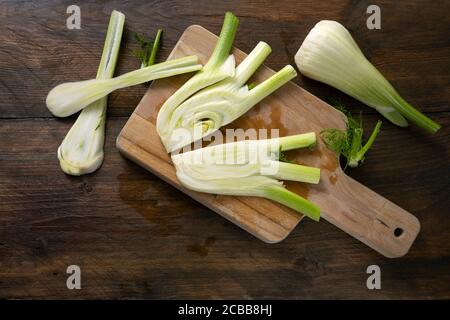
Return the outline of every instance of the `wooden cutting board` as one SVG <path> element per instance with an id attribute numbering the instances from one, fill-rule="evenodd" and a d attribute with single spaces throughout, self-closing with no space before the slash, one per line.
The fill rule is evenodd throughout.
<path id="1" fill-rule="evenodd" d="M 317 185 L 310 185 L 296 182 L 286 182 L 287 188 L 305 197 L 319 206 L 323 218 L 387 257 L 399 257 L 406 254 L 420 230 L 420 223 L 414 216 L 346 175 L 340 167 L 337 156 L 327 148 L 319 138 L 317 147 L 313 150 L 298 150 L 288 153 L 289 157 L 297 162 L 321 168 L 321 182 Z M 181 76 L 154 81 L 117 138 L 117 146 L 121 153 L 206 206 L 267 243 L 276 243 L 284 239 L 295 227 L 304 216 L 292 210 L 269 200 L 253 197 L 237 197 L 206 194 L 190 191 L 181 186 L 177 180 L 174 167 L 157 134 L 155 124 L 158 111 L 167 98 L 189 77 Z M 260 103 L 247 113 L 225 128 L 260 129 L 279 129 L 280 136 L 302 133 L 313 131 L 317 134 L 324 128 L 346 128 L 343 114 L 295 84 L 290 82 Z M 207 61 L 218 37 L 197 24 L 186 29 L 168 59 L 191 55 L 197 55 L 203 64 Z M 263 65 L 250 81 L 260 83 L 275 72 Z M 235 48 L 233 52 L 238 63 L 247 55 Z"/>

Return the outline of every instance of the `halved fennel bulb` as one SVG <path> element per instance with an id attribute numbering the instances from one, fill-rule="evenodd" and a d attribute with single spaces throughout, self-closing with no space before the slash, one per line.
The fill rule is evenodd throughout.
<path id="1" fill-rule="evenodd" d="M 235 71 L 235 58 L 230 53 L 239 21 L 231 12 L 227 12 L 224 21 L 220 35 L 213 52 L 210 58 L 201 71 L 196 74 L 185 83 L 165 102 L 159 111 L 157 118 L 157 131 L 164 145 L 172 129 L 169 124 L 175 111 L 180 105 L 184 101 L 195 93 L 226 78 L 233 76 Z"/>
<path id="2" fill-rule="evenodd" d="M 167 134 L 160 136 L 167 150 L 171 152 L 213 133 L 223 126 L 227 125 L 244 114 L 256 104 L 295 77 L 297 73 L 292 66 L 288 65 L 265 81 L 249 90 L 246 83 L 271 52 L 271 48 L 265 42 L 260 42 L 236 69 L 234 76 L 204 89 L 182 103 L 173 113 L 169 123 Z"/>
<path id="3" fill-rule="evenodd" d="M 69 131 L 59 147 L 57 153 L 61 169 L 66 173 L 72 175 L 81 175 L 93 172 L 99 168 L 103 162 L 104 154 L 103 148 L 104 144 L 107 97 L 103 97 L 84 108 L 72 127 Z M 124 24 L 125 16 L 121 13 L 117 11 L 113 11 L 111 15 L 101 60 L 97 74 L 97 79 L 104 79 L 111 78 L 113 75 L 118 56 Z"/>
<path id="4" fill-rule="evenodd" d="M 314 145 L 316 141 L 315 133 L 308 133 L 290 136 L 263 140 L 247 140 L 207 147 L 171 156 L 176 169 L 176 175 L 181 184 L 191 190 L 207 193 L 240 196 L 253 196 L 266 198 L 280 203 L 308 216 L 312 219 L 318 221 L 320 216 L 320 210 L 317 206 L 300 196 L 286 189 L 278 179 L 318 184 L 320 177 L 320 169 L 306 166 L 278 161 L 280 152 Z"/>

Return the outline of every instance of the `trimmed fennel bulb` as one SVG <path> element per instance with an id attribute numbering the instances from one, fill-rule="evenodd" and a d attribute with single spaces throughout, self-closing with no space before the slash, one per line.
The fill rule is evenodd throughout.
<path id="1" fill-rule="evenodd" d="M 259 85 L 254 86 L 250 91 L 246 84 L 248 80 L 259 67 L 272 50 L 266 43 L 260 42 L 236 69 L 234 76 L 202 90 L 182 103 L 173 113 L 169 121 L 167 134 L 160 136 L 168 152 L 172 152 L 206 136 L 213 133 L 223 126 L 227 125 L 244 114 L 256 104 L 293 78 L 298 74 L 290 64 Z"/>
<path id="2" fill-rule="evenodd" d="M 176 168 L 176 175 L 181 184 L 191 190 L 207 193 L 240 196 L 253 196 L 266 198 L 280 203 L 306 215 L 312 219 L 318 221 L 320 216 L 320 210 L 317 206 L 300 196 L 286 189 L 278 179 L 318 184 L 320 177 L 320 169 L 306 166 L 278 161 L 280 152 L 314 145 L 316 141 L 315 133 L 307 133 L 292 136 L 263 140 L 248 140 L 212 146 L 174 155 L 172 155 L 172 160 Z"/>
<path id="3" fill-rule="evenodd" d="M 58 149 L 57 153 L 61 169 L 66 173 L 72 175 L 81 175 L 93 172 L 99 168 L 103 162 L 104 154 L 103 148 L 104 144 L 107 97 L 103 97 L 83 109 L 76 121 L 65 137 Z M 97 79 L 107 79 L 112 77 L 118 57 L 125 18 L 124 14 L 114 10 L 111 15 L 103 51 L 97 74 Z"/>
<path id="4" fill-rule="evenodd" d="M 347 29 L 336 21 L 323 20 L 316 24 L 307 36 L 295 56 L 296 64 L 303 75 L 332 86 L 342 91 L 369 106 L 374 108 L 390 121 L 398 126 L 405 127 L 409 124 L 406 119 L 434 134 L 441 126 L 423 114 L 406 102 L 383 76 L 365 57 Z"/>
<path id="5" fill-rule="evenodd" d="M 235 58 L 230 53 L 239 21 L 231 12 L 227 12 L 224 21 L 219 37 L 213 52 L 210 58 L 201 71 L 196 74 L 180 87 L 162 106 L 157 116 L 157 131 L 162 140 L 165 145 L 166 137 L 172 133 L 170 125 L 171 119 L 176 109 L 187 99 L 195 93 L 202 89 L 234 75 L 235 69 Z"/>

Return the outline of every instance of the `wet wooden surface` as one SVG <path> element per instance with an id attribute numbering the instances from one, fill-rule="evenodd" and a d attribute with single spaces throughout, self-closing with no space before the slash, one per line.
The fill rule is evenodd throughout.
<path id="1" fill-rule="evenodd" d="M 387 298 L 450 298 L 449 152 L 450 124 L 449 90 L 450 56 L 448 5 L 446 1 L 429 2 L 425 1 L 380 1 L 382 30 L 368 30 L 365 26 L 367 1 L 226 1 L 198 1 L 186 5 L 185 1 L 88 2 L 80 4 L 82 30 L 67 30 L 66 25 L 66 9 L 69 4 L 63 1 L 1 1 L 0 6 L 0 143 L 0 298 L 7 298 Z M 97 173 L 79 178 L 66 176 L 59 169 L 55 151 L 75 118 L 54 119 L 44 105 L 46 93 L 58 83 L 89 78 L 95 75 L 109 14 L 113 8 L 123 11 L 127 16 L 126 29 L 117 74 L 139 67 L 137 61 L 132 55 L 134 31 L 151 34 L 161 27 L 165 29 L 163 47 L 158 58 L 165 59 L 184 29 L 191 24 L 199 24 L 218 33 L 225 10 L 232 10 L 241 20 L 235 45 L 248 53 L 259 40 L 267 41 L 274 50 L 265 63 L 274 70 L 293 62 L 293 57 L 309 29 L 320 19 L 336 19 L 348 27 L 366 55 L 398 89 L 405 98 L 444 126 L 436 135 L 430 136 L 415 128 L 399 129 L 385 121 L 380 134 L 363 167 L 347 172 L 354 178 L 415 215 L 421 222 L 422 230 L 407 256 L 394 260 L 385 258 L 326 222 L 315 223 L 305 219 L 281 244 L 272 245 L 263 243 L 123 157 L 115 149 L 115 138 L 146 90 L 144 85 L 112 93 L 109 103 L 104 165 Z M 370 129 L 380 117 L 370 109 L 324 85 L 299 76 L 294 81 L 320 98 L 339 97 L 356 113 L 362 111 L 366 128 Z M 74 263 L 82 269 L 82 290 L 67 290 L 66 285 L 66 267 Z M 381 267 L 382 289 L 373 291 L 366 289 L 366 268 L 373 263 Z"/>

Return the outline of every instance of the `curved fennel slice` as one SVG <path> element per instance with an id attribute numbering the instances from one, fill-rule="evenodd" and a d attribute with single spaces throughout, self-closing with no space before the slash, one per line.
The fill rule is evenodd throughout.
<path id="1" fill-rule="evenodd" d="M 80 175 L 90 173 L 98 169 L 103 162 L 104 154 L 103 148 L 104 144 L 106 110 L 108 98 L 104 97 L 92 103 L 84 109 L 82 111 L 72 127 L 69 131 L 59 147 L 57 153 L 61 169 L 67 174 L 76 175 Z M 96 78 L 101 79 L 111 78 L 113 75 L 118 56 L 125 19 L 125 15 L 117 11 L 112 11 L 101 59 Z"/>
<path id="2" fill-rule="evenodd" d="M 300 196 L 286 189 L 280 180 L 285 180 L 312 183 L 317 184 L 320 179 L 320 169 L 306 166 L 278 161 L 281 152 L 300 148 L 313 146 L 316 141 L 315 132 L 290 136 L 263 140 L 246 140 L 203 148 L 171 156 L 175 166 L 177 177 L 181 184 L 187 188 L 195 191 L 216 194 L 240 196 L 253 196 L 266 198 L 278 202 L 307 216 L 314 220 L 318 221 L 320 217 L 320 209 L 314 204 Z"/>
<path id="3" fill-rule="evenodd" d="M 165 145 L 165 137 L 171 133 L 169 123 L 174 112 L 180 105 L 184 101 L 194 94 L 202 89 L 234 75 L 235 69 L 235 61 L 234 56 L 230 54 L 239 21 L 230 11 L 225 14 L 224 22 L 217 43 L 211 56 L 201 71 L 196 74 L 180 87 L 163 105 L 159 111 L 156 125 L 158 134 Z"/>
<path id="4" fill-rule="evenodd" d="M 170 60 L 140 69 L 132 71 L 115 78 L 100 78 L 82 81 L 64 83 L 57 86 L 50 91 L 46 99 L 47 107 L 52 114 L 59 117 L 64 117 L 69 116 L 79 111 L 94 102 L 106 96 L 115 90 L 147 82 L 153 80 L 196 71 L 201 69 L 202 65 L 198 63 L 198 58 L 195 56 L 189 56 L 181 58 Z"/>
<path id="5" fill-rule="evenodd" d="M 265 42 L 260 42 L 236 69 L 235 75 L 220 82 L 204 89 L 185 101 L 174 111 L 168 125 L 169 131 L 160 137 L 169 153 L 213 133 L 223 126 L 232 122 L 244 114 L 259 102 L 296 76 L 296 71 L 292 66 L 288 65 L 262 83 L 254 87 L 250 90 L 246 83 L 271 52 L 271 48 Z"/>

